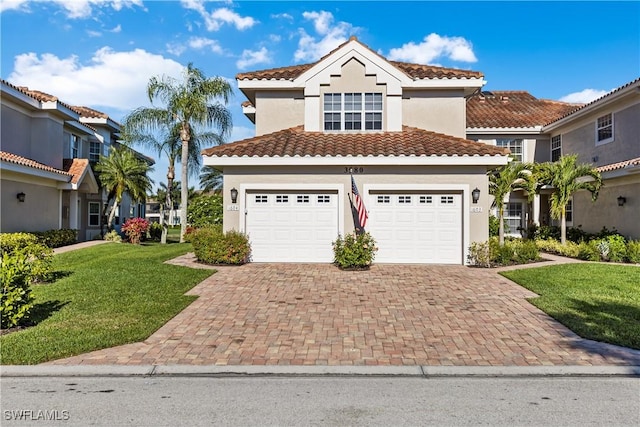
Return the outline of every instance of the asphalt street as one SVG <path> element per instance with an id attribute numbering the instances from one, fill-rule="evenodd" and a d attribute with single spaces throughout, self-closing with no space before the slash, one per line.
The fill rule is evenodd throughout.
<path id="1" fill-rule="evenodd" d="M 27 425 L 44 426 L 98 426 L 297 425 L 440 425 L 463 426 L 467 425 L 516 426 L 536 425 L 595 426 L 638 425 L 640 418 L 640 378 L 619 377 L 273 377 L 123 376 L 119 377 L 2 377 L 1 384 L 2 427 Z"/>

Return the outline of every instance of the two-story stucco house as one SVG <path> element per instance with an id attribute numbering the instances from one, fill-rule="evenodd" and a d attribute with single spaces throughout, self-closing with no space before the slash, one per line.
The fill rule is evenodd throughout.
<path id="1" fill-rule="evenodd" d="M 550 153 L 552 161 L 565 154 L 577 154 L 579 163 L 592 163 L 602 174 L 603 186 L 596 201 L 592 202 L 589 192 L 579 192 L 574 195 L 571 206 L 571 226 L 581 226 L 583 230 L 593 233 L 597 232 L 604 226 L 610 229 L 615 228 L 623 235 L 635 239 L 640 239 L 640 78 L 639 78 L 572 112 L 545 125 L 542 131 L 550 137 Z"/>
<path id="2" fill-rule="evenodd" d="M 97 162 L 101 154 L 106 155 L 110 146 L 115 145 L 120 126 L 105 114 L 89 108 L 71 106 L 49 94 L 28 88 L 15 86 L 4 80 L 0 80 L 1 95 L 0 99 L 2 120 L 0 128 L 0 177 L 2 189 L 0 232 L 35 231 L 64 228 L 77 229 L 79 241 L 90 240 L 100 235 L 103 209 L 107 199 L 105 192 L 100 190 L 91 166 Z M 123 219 L 144 214 L 144 203 L 132 203 L 126 196 L 120 207 L 119 217 Z M 154 160 L 144 157 L 150 163 Z"/>
<path id="3" fill-rule="evenodd" d="M 204 150 L 204 163 L 222 170 L 224 174 L 224 230 L 236 229 L 248 233 L 252 245 L 253 261 L 331 262 L 333 257 L 331 242 L 340 234 L 352 232 L 354 227 L 351 205 L 352 175 L 368 212 L 366 228 L 378 242 L 377 262 L 463 264 L 471 242 L 487 240 L 490 199 L 488 192 L 487 170 L 508 163 L 508 150 L 467 139 L 467 100 L 486 83 L 479 72 L 389 61 L 355 39 L 351 39 L 315 63 L 239 74 L 238 86 L 250 101 L 243 105 L 245 114 L 255 123 L 256 137 Z"/>

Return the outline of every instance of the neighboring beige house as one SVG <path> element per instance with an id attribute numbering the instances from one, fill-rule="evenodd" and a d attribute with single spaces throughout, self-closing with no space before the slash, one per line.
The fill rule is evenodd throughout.
<path id="1" fill-rule="evenodd" d="M 542 131 L 549 136 L 551 143 L 550 156 L 554 160 L 561 155 L 576 153 L 580 163 L 592 163 L 601 172 L 604 184 L 595 203 L 588 192 L 579 192 L 573 196 L 571 225 L 580 226 L 583 230 L 593 233 L 598 232 L 604 226 L 610 229 L 616 228 L 623 236 L 640 240 L 640 77 L 567 115 L 545 125 Z"/>
<path id="2" fill-rule="evenodd" d="M 224 172 L 224 230 L 236 229 L 249 234 L 254 262 L 332 262 L 332 243 L 337 236 L 355 230 L 351 206 L 352 175 L 368 212 L 366 228 L 378 242 L 377 262 L 464 264 L 470 243 L 487 241 L 490 204 L 487 171 L 509 162 L 508 150 L 467 139 L 467 99 L 482 88 L 485 82 L 480 72 L 389 61 L 355 39 L 351 39 L 315 63 L 238 74 L 238 85 L 250 102 L 243 104 L 244 112 L 256 125 L 256 137 L 204 150 L 204 164 L 218 168 Z"/>
<path id="3" fill-rule="evenodd" d="M 48 94 L 27 88 L 15 86 L 6 81 L 0 79 L 1 96 L 0 157 L 0 177 L 2 190 L 0 232 L 35 231 L 64 228 L 77 229 L 79 241 L 89 240 L 100 236 L 102 216 L 106 195 L 99 187 L 91 165 L 98 161 L 100 154 L 107 154 L 110 146 L 115 145 L 120 126 L 105 114 L 89 108 L 71 106 Z M 126 218 L 144 215 L 144 203 L 133 203 L 125 196 L 119 211 L 118 225 Z M 147 161 L 153 163 L 152 159 L 139 155 Z"/>

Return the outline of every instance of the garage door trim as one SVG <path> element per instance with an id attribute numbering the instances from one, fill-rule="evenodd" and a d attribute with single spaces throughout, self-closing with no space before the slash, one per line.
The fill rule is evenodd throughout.
<path id="1" fill-rule="evenodd" d="M 365 206 L 370 207 L 374 206 L 374 200 L 375 194 L 371 194 L 372 191 L 396 192 L 400 193 L 404 191 L 447 192 L 462 193 L 462 238 L 463 264 L 467 264 L 468 250 L 470 243 L 469 216 L 470 184 L 407 184 L 397 183 L 395 184 L 363 184 L 363 190 L 365 197 Z"/>
<path id="2" fill-rule="evenodd" d="M 246 200 L 247 192 L 272 191 L 294 192 L 297 191 L 337 191 L 338 203 L 338 230 L 341 235 L 344 235 L 344 184 L 317 184 L 283 183 L 248 183 L 240 185 L 238 198 L 239 204 L 239 209 L 241 216 L 239 223 L 240 231 L 246 233 L 246 215 L 247 211 Z"/>

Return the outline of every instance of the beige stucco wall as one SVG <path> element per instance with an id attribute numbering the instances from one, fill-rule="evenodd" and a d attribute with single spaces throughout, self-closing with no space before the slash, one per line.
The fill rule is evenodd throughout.
<path id="1" fill-rule="evenodd" d="M 579 119 L 551 131 L 552 136 L 561 134 L 562 142 L 562 154 L 578 154 L 578 162 L 583 163 L 591 163 L 596 167 L 630 159 L 640 157 L 640 103 L 640 96 L 636 95 L 631 100 L 627 99 L 611 104 Z M 614 140 L 604 144 L 596 145 L 596 119 L 611 112 L 613 113 L 614 129 Z"/>
<path id="2" fill-rule="evenodd" d="M 270 133 L 304 124 L 304 100 L 302 91 L 258 91 L 256 95 L 255 105 L 256 109 L 256 118 L 255 122 L 256 136 Z"/>
<path id="3" fill-rule="evenodd" d="M 410 187 L 418 185 L 429 186 L 439 186 L 468 187 L 463 196 L 465 209 L 469 211 L 473 208 L 481 208 L 481 212 L 469 212 L 468 223 L 463 223 L 463 228 L 469 227 L 469 243 L 476 241 L 486 241 L 488 237 L 488 217 L 490 205 L 486 168 L 469 166 L 448 167 L 388 166 L 364 166 L 364 172 L 353 175 L 367 205 L 368 198 L 363 189 L 365 185 L 370 186 L 382 184 L 396 184 L 400 192 L 403 185 Z M 345 170 L 345 166 L 309 166 L 299 167 L 279 167 L 276 174 L 274 168 L 262 167 L 224 167 L 224 230 L 243 229 L 240 223 L 245 212 L 228 210 L 231 205 L 230 189 L 235 188 L 240 190 L 238 206 L 241 206 L 242 189 L 249 185 L 255 190 L 259 190 L 261 185 L 272 188 L 274 184 L 281 185 L 283 190 L 295 185 L 331 186 L 340 185 L 343 189 L 344 214 L 343 221 L 345 234 L 354 230 L 347 193 L 351 190 L 350 175 Z M 472 205 L 470 192 L 476 187 L 482 191 L 479 204 Z"/>
<path id="4" fill-rule="evenodd" d="M 550 157 L 549 146 L 549 138 L 545 135 L 506 134 L 499 135 L 495 134 L 490 135 L 486 134 L 480 134 L 468 133 L 466 137 L 486 144 L 495 146 L 497 139 L 523 139 L 523 162 L 540 162 L 549 161 Z"/>
<path id="5" fill-rule="evenodd" d="M 601 230 L 603 226 L 609 229 L 615 228 L 624 236 L 634 239 L 640 239 L 640 174 L 635 174 L 630 176 L 606 180 L 604 185 L 601 189 L 597 200 L 592 203 L 590 192 L 582 191 L 574 194 L 573 199 L 574 210 L 573 217 L 573 226 L 581 225 L 583 230 L 591 233 L 595 233 Z M 619 196 L 626 197 L 626 204 L 621 207 L 616 203 Z"/>
<path id="6" fill-rule="evenodd" d="M 59 190 L 54 187 L 15 181 L 8 179 L 6 171 L 2 177 L 1 185 L 0 232 L 39 231 L 43 231 L 59 228 Z M 21 192 L 26 193 L 25 202 L 18 202 L 16 195 Z"/>
<path id="7" fill-rule="evenodd" d="M 466 105 L 463 91 L 443 90 L 404 90 L 402 102 L 402 114 L 403 124 L 406 125 L 462 138 L 466 138 Z"/>

